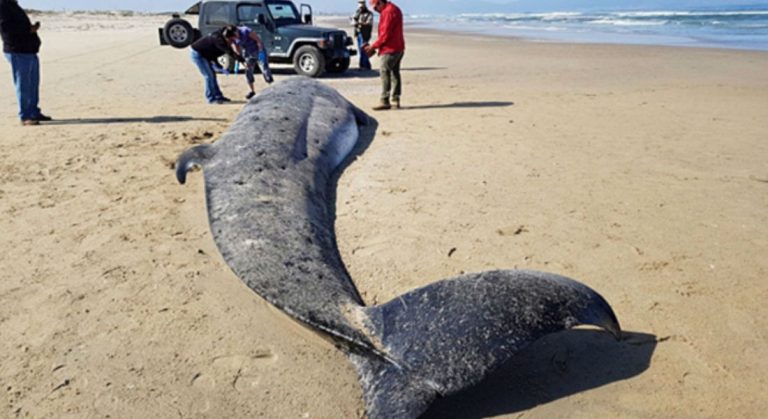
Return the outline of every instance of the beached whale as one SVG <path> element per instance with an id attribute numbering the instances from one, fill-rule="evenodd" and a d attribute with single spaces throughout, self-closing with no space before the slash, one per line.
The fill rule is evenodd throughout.
<path id="1" fill-rule="evenodd" d="M 262 297 L 296 319 L 327 334 L 340 344 L 356 367 L 362 384 L 367 413 L 370 418 L 404 418 L 420 416 L 436 397 L 452 394 L 476 383 L 531 342 L 547 334 L 582 324 L 599 326 L 618 336 L 621 330 L 612 309 L 600 295 L 583 284 L 558 275 L 533 271 L 501 270 L 464 275 L 436 282 L 378 306 L 366 306 L 349 276 L 337 250 L 334 232 L 334 173 L 355 146 L 359 136 L 358 126 L 369 121 L 367 116 L 330 87 L 309 78 L 293 78 L 271 86 L 247 103 L 229 130 L 214 144 L 194 147 L 180 155 L 176 167 L 177 180 L 184 184 L 188 170 L 196 164 L 203 167 L 210 227 L 221 254 L 239 278 Z"/>

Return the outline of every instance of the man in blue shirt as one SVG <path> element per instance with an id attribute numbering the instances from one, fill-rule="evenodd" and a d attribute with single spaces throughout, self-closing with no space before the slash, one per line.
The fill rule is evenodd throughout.
<path id="1" fill-rule="evenodd" d="M 269 71 L 266 53 L 263 43 L 257 33 L 247 26 L 238 27 L 239 36 L 236 42 L 240 54 L 245 58 L 246 64 L 246 77 L 250 90 L 245 99 L 250 99 L 255 95 L 254 84 L 254 75 L 255 67 L 261 62 L 265 80 L 268 84 L 272 82 L 272 77 Z"/>
<path id="2" fill-rule="evenodd" d="M 33 25 L 27 15 L 15 0 L 0 0 L 0 33 L 3 43 L 3 51 L 7 60 L 11 65 L 19 110 L 19 115 L 22 125 L 39 125 L 40 121 L 49 121 L 53 119 L 43 114 L 38 106 L 39 100 L 40 68 L 38 54 L 41 42 L 37 33 L 41 24 L 37 22 Z"/>

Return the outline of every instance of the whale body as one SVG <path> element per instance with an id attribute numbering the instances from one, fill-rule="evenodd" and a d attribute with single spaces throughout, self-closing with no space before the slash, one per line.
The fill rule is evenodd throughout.
<path id="1" fill-rule="evenodd" d="M 437 397 L 450 395 L 474 385 L 530 343 L 547 334 L 584 324 L 598 326 L 619 337 L 620 327 L 612 308 L 598 293 L 578 281 L 550 273 L 521 270 L 499 270 L 468 274 L 431 283 L 380 305 L 367 306 L 359 294 L 338 253 L 334 231 L 334 176 L 359 140 L 361 126 L 373 121 L 328 85 L 308 78 L 293 78 L 270 86 L 248 102 L 227 132 L 213 144 L 194 147 L 181 154 L 176 165 L 177 180 L 184 184 L 188 170 L 195 165 L 203 167 L 209 224 L 218 249 L 235 274 L 256 293 L 297 320 L 332 338 L 354 363 L 362 385 L 367 415 L 371 418 L 418 418 Z"/>

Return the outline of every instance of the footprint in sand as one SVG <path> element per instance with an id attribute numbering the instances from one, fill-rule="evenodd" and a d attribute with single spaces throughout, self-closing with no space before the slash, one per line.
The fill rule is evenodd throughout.
<path id="1" fill-rule="evenodd" d="M 247 354 L 238 354 L 218 356 L 211 359 L 208 366 L 192 376 L 190 383 L 194 388 L 199 389 L 201 394 L 205 394 L 211 390 L 223 386 L 231 387 L 240 393 L 246 394 L 259 391 L 260 383 L 260 370 L 275 362 L 277 358 L 270 348 L 255 349 Z M 195 400 L 190 408 L 195 412 L 206 412 L 210 407 L 210 402 L 203 397 Z"/>

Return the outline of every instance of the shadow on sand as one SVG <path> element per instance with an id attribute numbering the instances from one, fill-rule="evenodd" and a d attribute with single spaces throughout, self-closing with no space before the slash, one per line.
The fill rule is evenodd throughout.
<path id="1" fill-rule="evenodd" d="M 352 67 L 341 73 L 325 72 L 321 77 L 325 79 L 346 79 L 359 78 L 364 79 L 379 78 L 380 74 L 379 70 L 375 69 L 366 70 L 355 67 Z M 282 75 L 295 76 L 297 74 L 293 67 L 287 65 L 285 66 L 279 66 L 271 67 L 270 69 L 273 75 Z M 431 71 L 435 71 L 447 69 L 447 67 L 411 67 L 409 68 L 401 68 L 401 72 Z M 244 74 L 244 71 L 241 71 L 234 75 Z M 260 73 L 255 73 L 258 77 Z M 259 79 L 257 78 L 257 84 Z"/>
<path id="2" fill-rule="evenodd" d="M 616 341 L 609 333 L 593 330 L 570 330 L 541 338 L 520 352 L 507 364 L 476 386 L 454 395 L 436 401 L 421 418 L 482 418 L 518 412 L 584 391 L 638 375 L 648 368 L 657 343 L 655 335 L 625 331 L 621 341 Z"/>
<path id="3" fill-rule="evenodd" d="M 337 73 L 325 72 L 321 77 L 321 79 L 333 79 L 372 78 L 379 78 L 380 75 L 378 70 L 373 69 L 369 70 L 363 70 L 356 68 L 351 68 L 342 73 Z M 275 75 L 279 75 L 296 76 L 297 74 L 293 68 L 288 66 L 284 67 L 271 68 L 272 74 Z"/>
<path id="4" fill-rule="evenodd" d="M 474 108 L 497 107 L 502 107 L 513 106 L 515 102 L 509 102 L 491 101 L 489 102 L 456 102 L 448 104 L 421 105 L 409 106 L 403 106 L 401 110 L 434 109 L 457 108 Z"/>
<path id="5" fill-rule="evenodd" d="M 411 67 L 409 68 L 401 68 L 401 71 L 405 72 L 416 71 L 430 71 L 443 70 L 448 68 L 446 67 Z"/>
<path id="6" fill-rule="evenodd" d="M 57 119 L 48 122 L 44 122 L 43 125 L 66 125 L 89 124 L 101 124 L 124 123 L 165 123 L 194 121 L 218 121 L 220 122 L 227 121 L 227 119 L 217 118 L 204 118 L 185 116 L 156 116 L 152 117 L 127 117 L 123 118 L 119 117 L 113 118 L 84 118 L 62 119 Z"/>
<path id="7" fill-rule="evenodd" d="M 378 121 L 366 113 L 365 116 L 367 119 L 364 124 L 358 126 L 359 132 L 359 137 L 354 147 L 349 154 L 339 165 L 334 172 L 330 184 L 330 191 L 331 195 L 329 201 L 331 205 L 333 221 L 335 225 L 336 209 L 336 195 L 338 187 L 338 183 L 339 179 L 348 166 L 351 164 L 368 148 L 375 138 L 378 127 Z M 335 232 L 334 234 L 334 242 L 335 240 Z"/>
<path id="8" fill-rule="evenodd" d="M 342 73 L 325 73 L 322 78 L 337 79 L 360 78 L 368 79 L 369 78 L 380 78 L 380 71 L 376 69 L 364 70 L 357 68 L 352 68 Z M 428 71 L 433 71 L 447 69 L 444 67 L 414 67 L 412 68 L 401 68 L 401 72 Z"/>

